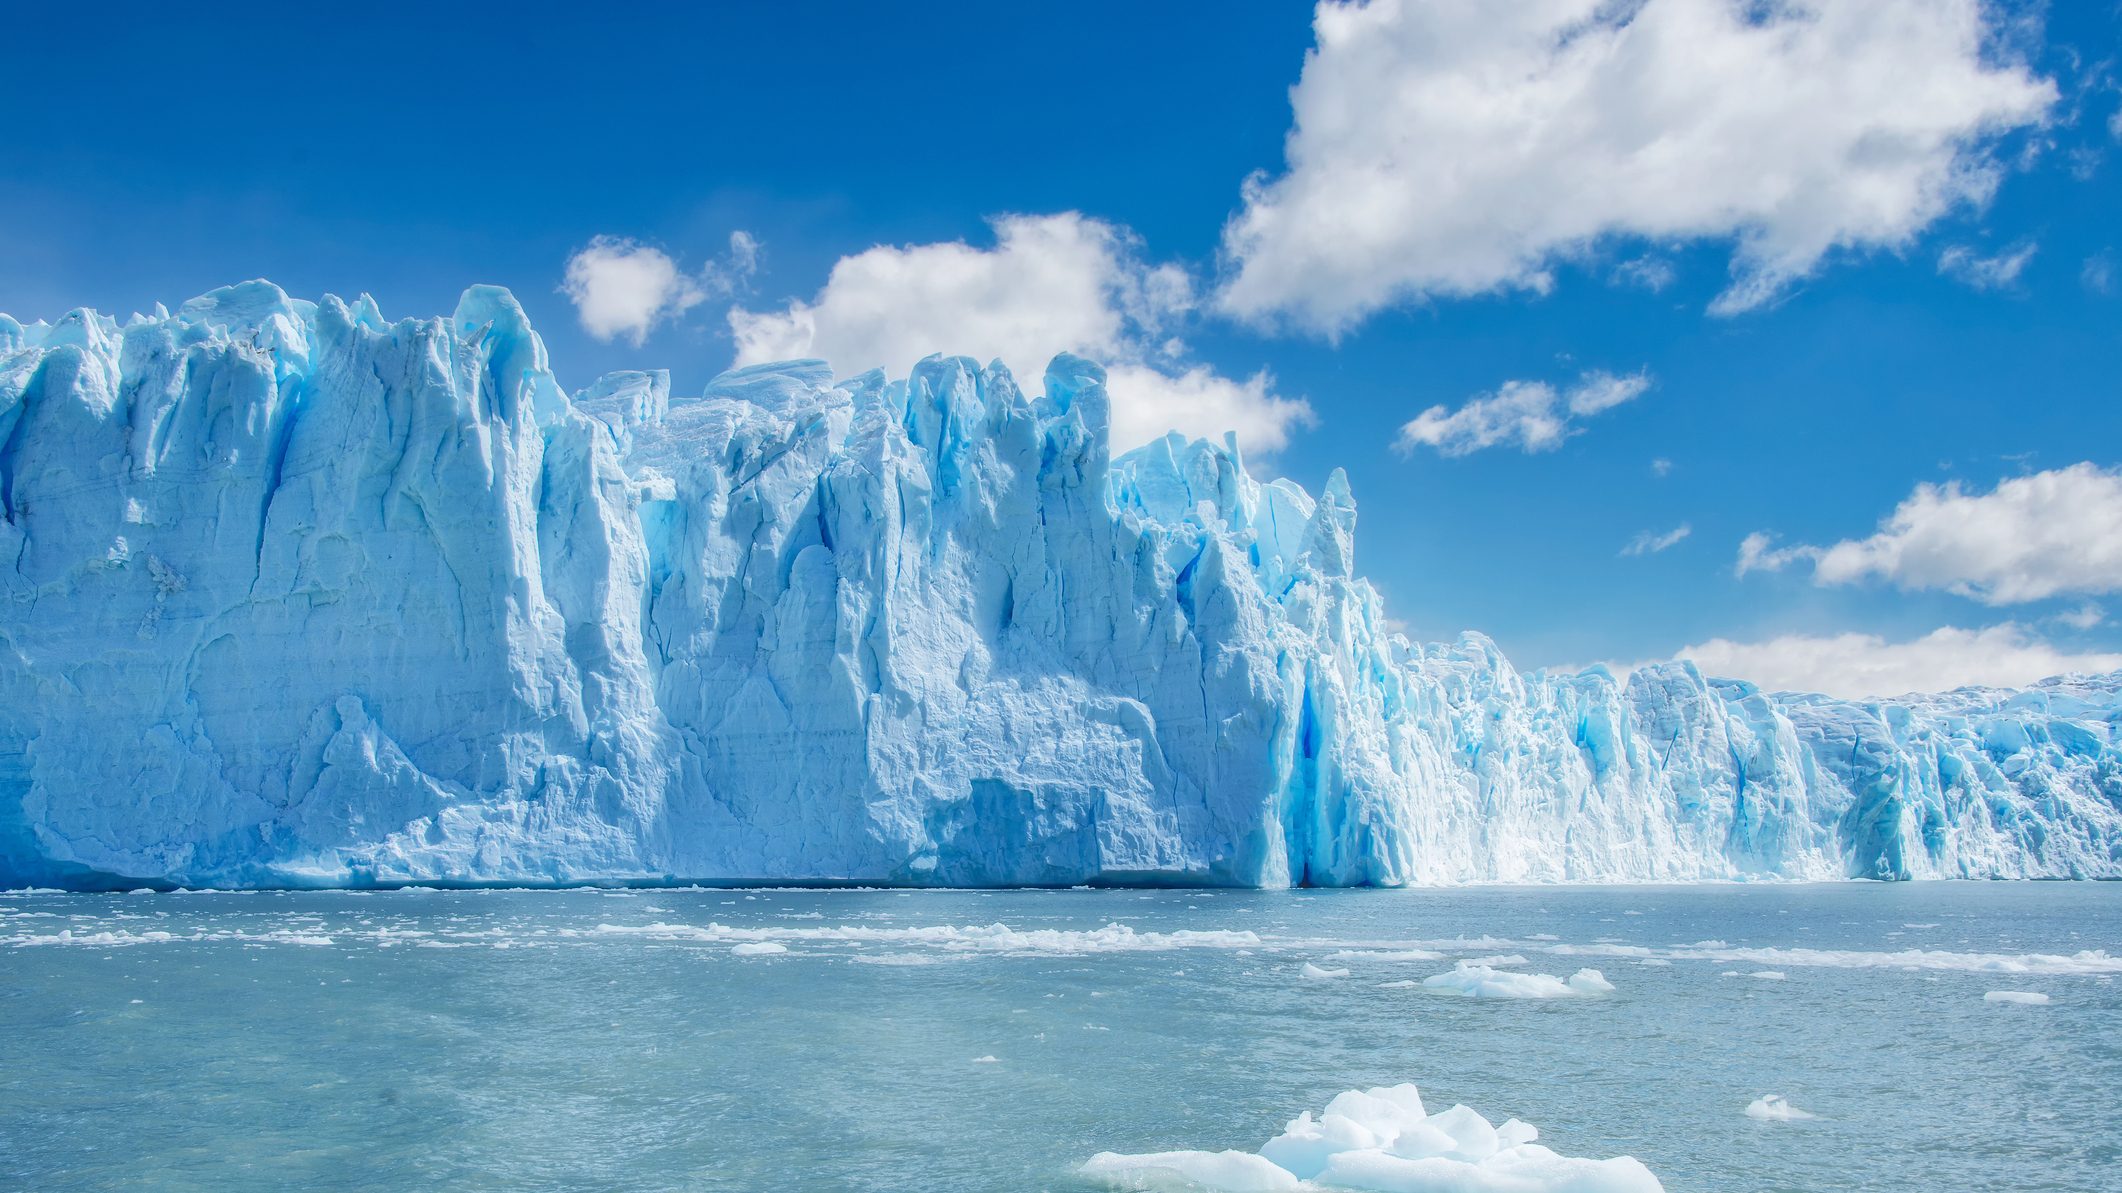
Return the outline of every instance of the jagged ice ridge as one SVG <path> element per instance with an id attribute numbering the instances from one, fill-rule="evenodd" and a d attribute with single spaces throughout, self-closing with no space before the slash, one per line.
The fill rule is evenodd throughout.
<path id="1" fill-rule="evenodd" d="M 509 293 L 474 287 L 451 318 L 387 322 L 371 300 L 304 302 L 256 281 L 121 325 L 85 310 L 29 328 L 0 315 L 0 624 L 0 885 L 352 885 L 401 882 L 846 881 L 968 885 L 1175 882 L 1256 885 L 1663 879 L 2122 875 L 2121 679 L 2113 675 L 1873 702 L 1771 694 L 1676 663 L 1615 675 L 1517 673 L 1485 637 L 1421 646 L 1387 630 L 1379 595 L 1354 572 L 1355 505 L 1339 471 L 1319 495 L 1249 476 L 1235 447 L 1170 437 L 1111 460 L 1102 370 L 1064 355 L 1028 397 L 1000 366 L 932 356 L 899 381 L 875 371 L 838 382 L 815 360 L 736 370 L 679 399 L 662 373 L 614 373 L 570 397 Z"/>

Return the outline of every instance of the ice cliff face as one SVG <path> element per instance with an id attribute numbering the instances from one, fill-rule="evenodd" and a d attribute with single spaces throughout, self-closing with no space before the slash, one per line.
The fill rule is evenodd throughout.
<path id="1" fill-rule="evenodd" d="M 122 326 L 86 311 L 30 328 L 0 320 L 0 674 L 0 885 L 816 880 L 983 884 L 1167 881 L 1260 885 L 1619 879 L 2122 875 L 2122 677 L 1870 703 L 1767 694 L 1675 664 L 1614 677 L 1521 675 L 1482 637 L 1423 647 L 1386 632 L 1378 594 L 1354 572 L 1355 507 L 1338 472 L 1317 500 L 1288 482 L 1256 483 L 1231 448 L 1170 438 L 1111 461 L 1101 370 L 1059 357 L 1032 399 L 999 368 L 931 357 L 900 382 L 872 373 L 836 385 L 816 361 L 739 370 L 680 400 L 661 374 L 616 374 L 568 397 L 518 305 L 503 290 L 472 289 L 451 319 L 386 322 L 370 301 L 310 304 L 252 282 Z"/>

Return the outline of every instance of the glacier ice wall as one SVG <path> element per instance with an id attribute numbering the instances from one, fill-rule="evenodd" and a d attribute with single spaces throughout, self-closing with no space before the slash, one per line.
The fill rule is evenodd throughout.
<path id="1" fill-rule="evenodd" d="M 1233 447 L 1170 438 L 1110 460 L 1102 371 L 1062 356 L 1032 398 L 998 366 L 930 357 L 900 381 L 873 372 L 837 384 L 818 361 L 740 369 L 681 399 L 662 373 L 618 373 L 568 396 L 518 304 L 502 289 L 471 289 L 452 318 L 386 322 L 372 301 L 306 303 L 252 282 L 123 325 L 86 311 L 30 327 L 0 322 L 0 668 L 0 884 L 338 885 L 400 882 L 845 881 L 950 884 L 1185 882 L 1255 885 L 1643 879 L 2122 875 L 2122 677 L 1872 702 L 1768 694 L 1673 663 L 1632 674 L 1521 675 L 1481 636 L 1422 646 L 1387 631 L 1378 594 L 1354 570 L 1355 505 L 1339 472 L 1316 499 L 1288 481 L 1256 482 Z"/>

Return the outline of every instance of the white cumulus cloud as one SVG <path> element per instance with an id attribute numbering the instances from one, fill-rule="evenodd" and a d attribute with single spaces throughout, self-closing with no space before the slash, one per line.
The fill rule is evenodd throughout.
<path id="1" fill-rule="evenodd" d="M 1550 452 L 1581 430 L 1576 421 L 1633 400 L 1646 391 L 1652 383 L 1647 373 L 1620 375 L 1594 371 L 1584 374 L 1566 391 L 1542 381 L 1512 380 L 1453 409 L 1440 405 L 1431 406 L 1401 427 L 1395 447 L 1404 454 L 1424 445 L 1453 458 L 1497 446 L 1515 447 L 1528 453 Z"/>
<path id="2" fill-rule="evenodd" d="M 1181 267 L 1147 263 L 1134 236 L 1109 222 L 1071 213 L 995 218 L 992 249 L 956 242 L 874 247 L 836 262 L 822 291 L 775 311 L 732 310 L 729 315 L 740 365 L 798 357 L 822 357 L 846 374 L 878 366 L 897 374 L 928 354 L 946 352 L 1003 360 L 1027 391 L 1037 393 L 1047 362 L 1059 352 L 1076 352 L 1108 366 L 1115 449 L 1138 445 L 1171 430 L 1211 439 L 1233 430 L 1248 450 L 1275 451 L 1314 416 L 1306 401 L 1278 396 L 1267 373 L 1236 381 L 1188 360 L 1175 333 L 1196 303 L 1192 280 Z"/>
<path id="3" fill-rule="evenodd" d="M 2004 480 L 1989 492 L 1969 492 L 1956 482 L 1920 485 L 1866 538 L 1840 541 L 1828 547 L 1799 546 L 1775 549 L 1766 534 L 1749 535 L 1741 545 L 1737 574 L 1810 562 L 1816 584 L 1837 585 L 1877 578 L 1908 590 L 1944 590 L 1995 605 L 2122 591 L 2122 471 L 2103 469 L 2088 462 Z"/>
<path id="4" fill-rule="evenodd" d="M 2122 653 L 2064 651 L 2019 623 L 2007 622 L 1979 629 L 1944 627 L 1917 638 L 1895 642 L 1873 634 L 1787 635 L 1750 643 L 1719 638 L 1683 648 L 1674 657 L 1692 659 L 1706 674 L 1747 680 L 1769 690 L 1817 692 L 1848 698 L 1883 697 L 1915 692 L 1943 691 L 1967 685 L 2020 686 L 2059 674 L 2107 672 L 2122 669 Z"/>
<path id="5" fill-rule="evenodd" d="M 568 259 L 561 289 L 575 306 L 583 329 L 603 342 L 623 338 L 639 347 L 657 324 L 675 318 L 713 296 L 725 293 L 755 269 L 758 243 L 742 230 L 731 233 L 728 265 L 709 264 L 696 275 L 684 273 L 670 255 L 656 247 L 621 237 L 598 236 Z"/>
<path id="6" fill-rule="evenodd" d="M 1957 205 L 1986 202 L 2001 177 L 1992 150 L 2000 133 L 2044 121 L 2058 97 L 2053 83 L 2004 58 L 1983 0 L 1542 0 L 1321 0 L 1315 15 L 1315 41 L 1295 90 L 1283 174 L 1250 178 L 1222 245 L 1233 271 L 1217 300 L 1226 311 L 1257 322 L 1281 318 L 1333 334 L 1380 307 L 1422 298 L 1550 288 L 1555 265 L 1619 236 L 1666 244 L 1713 237 L 1734 240 L 1733 281 L 1712 309 L 1737 312 L 1773 299 L 1837 249 L 1897 248 Z"/>

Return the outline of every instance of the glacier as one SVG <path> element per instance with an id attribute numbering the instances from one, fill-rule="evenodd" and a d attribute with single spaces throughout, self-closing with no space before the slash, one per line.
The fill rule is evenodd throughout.
<path id="1" fill-rule="evenodd" d="M 694 397 L 673 395 L 666 372 L 615 373 L 569 394 L 517 301 L 499 287 L 469 289 L 451 318 L 386 320 L 372 299 L 303 301 L 253 281 L 121 323 L 86 310 L 31 325 L 0 322 L 0 713 L 0 886 L 706 883 L 1393 885 L 1461 882 L 2122 876 L 2122 675 L 1864 702 L 1768 692 L 1680 664 L 1521 674 L 1481 635 L 1422 645 L 1389 630 L 1379 594 L 1355 570 L 1355 503 L 1340 471 L 1319 493 L 1251 476 L 1236 445 L 1168 438 L 1112 458 L 1102 369 L 1064 354 L 1029 395 L 998 364 L 931 356 L 900 379 L 797 361 L 726 372 Z"/>

